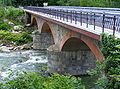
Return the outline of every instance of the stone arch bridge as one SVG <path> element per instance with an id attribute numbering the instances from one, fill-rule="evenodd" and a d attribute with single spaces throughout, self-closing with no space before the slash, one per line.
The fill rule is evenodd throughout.
<path id="1" fill-rule="evenodd" d="M 74 75 L 86 74 L 86 71 L 94 68 L 95 66 L 95 61 L 97 60 L 101 62 L 102 62 L 104 58 L 103 55 L 100 50 L 100 43 L 99 45 L 100 39 L 100 35 L 103 31 L 109 32 L 111 34 L 118 36 L 117 34 L 120 32 L 120 30 L 110 30 L 111 28 L 113 27 L 106 27 L 106 25 L 104 24 L 102 24 L 102 28 L 101 29 L 100 22 L 98 23 L 96 19 L 97 19 L 101 18 L 100 15 L 97 17 L 98 14 L 94 13 L 92 14 L 88 12 L 86 13 L 80 12 L 76 12 L 79 10 L 77 9 L 73 10 L 69 8 L 68 10 L 67 7 L 63 7 L 62 9 L 59 7 L 54 7 L 56 9 L 53 9 L 53 7 L 35 7 L 29 6 L 30 7 L 25 7 L 24 10 L 26 11 L 26 15 L 27 23 L 29 23 L 32 27 L 33 25 L 37 26 L 37 30 L 38 31 L 34 32 L 33 39 L 33 45 L 34 49 L 47 49 L 48 51 L 48 70 L 50 73 L 57 72 L 62 74 L 67 73 Z M 112 23 L 114 29 L 114 19 L 115 17 L 113 15 L 113 20 Z M 89 14 L 92 15 L 90 19 L 90 17 Z M 78 14 L 80 14 L 79 18 L 78 15 Z M 101 15 L 103 16 L 104 16 L 103 14 Z M 95 30 L 96 28 L 97 30 L 97 31 Z M 108 31 L 109 30 L 111 31 L 110 32 Z M 104 19 L 102 16 L 103 19 L 104 21 Z"/>

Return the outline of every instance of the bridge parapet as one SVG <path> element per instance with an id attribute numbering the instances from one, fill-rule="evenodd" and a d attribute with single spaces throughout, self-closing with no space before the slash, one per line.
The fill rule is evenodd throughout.
<path id="1" fill-rule="evenodd" d="M 120 37 L 119 35 L 120 33 L 120 11 L 115 12 L 114 13 L 112 9 L 112 13 L 108 12 L 101 12 L 97 11 L 99 12 L 90 11 L 75 9 L 60 8 L 46 7 L 37 7 L 29 6 L 24 8 L 27 10 L 43 13 L 43 14 L 52 17 L 50 18 L 54 18 L 58 20 L 73 24 L 73 23 L 78 27 L 82 26 L 90 29 L 92 31 L 90 32 L 95 32 L 95 33 L 100 35 L 100 34 L 104 32 L 109 34 L 112 35 L 117 35 L 115 36 Z"/>

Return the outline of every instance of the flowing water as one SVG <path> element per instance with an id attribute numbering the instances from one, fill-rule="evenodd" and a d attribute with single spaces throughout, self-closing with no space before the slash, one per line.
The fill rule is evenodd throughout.
<path id="1" fill-rule="evenodd" d="M 29 72 L 27 71 L 32 72 L 36 72 L 40 71 L 40 69 L 42 66 L 47 64 L 47 56 L 46 51 L 38 51 L 30 50 L 28 51 L 22 51 L 16 52 L 4 53 L 0 53 L 0 79 L 2 79 L 8 76 L 11 71 L 15 73 L 16 72 L 20 71 Z"/>
<path id="2" fill-rule="evenodd" d="M 42 68 L 43 66 L 47 66 L 47 61 L 48 63 L 47 56 L 47 52 L 45 51 L 40 51 L 30 50 L 26 50 L 28 51 L 24 51 L 14 52 L 6 53 L 0 52 L 0 80 L 4 79 L 4 78 L 8 77 L 11 72 L 12 71 L 15 75 L 15 73 L 20 71 L 29 72 L 38 72 L 42 71 Z M 92 78 L 88 76 L 79 76 L 83 79 L 82 80 L 87 87 L 87 89 L 93 89 L 94 85 L 93 83 L 95 82 L 95 78 Z"/>

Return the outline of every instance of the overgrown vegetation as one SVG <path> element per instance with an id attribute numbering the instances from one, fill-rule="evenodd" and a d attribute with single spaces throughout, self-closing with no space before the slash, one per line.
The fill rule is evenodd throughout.
<path id="1" fill-rule="evenodd" d="M 120 0 L 80 0 L 80 6 L 85 6 L 98 7 L 120 7 Z"/>
<path id="2" fill-rule="evenodd" d="M 97 87 L 99 87 L 99 89 L 119 89 L 120 87 L 120 40 L 119 38 L 115 38 L 114 36 L 103 34 L 102 37 L 102 50 L 101 48 L 103 55 L 104 53 L 105 58 L 104 62 L 102 64 L 100 63 L 97 64 L 96 70 L 94 70 L 90 73 L 93 75 L 99 76 L 99 78 L 96 83 Z"/>
<path id="3" fill-rule="evenodd" d="M 20 45 L 31 42 L 32 41 L 32 37 L 28 34 L 24 32 L 19 34 L 12 33 L 8 31 L 2 31 L 1 29 L 0 34 L 0 39 L 2 43 L 8 44 L 12 43 L 10 44 L 14 43 L 14 45 Z"/>
<path id="4" fill-rule="evenodd" d="M 9 5 L 18 7 L 19 6 L 26 6 L 30 5 L 35 6 L 43 6 L 43 3 L 46 2 L 50 5 L 56 6 L 57 5 L 66 5 L 79 6 L 80 4 L 80 0 L 4 0 L 0 2 L 1 4 L 8 5 L 9 7 Z"/>
<path id="5" fill-rule="evenodd" d="M 28 33 L 26 30 L 26 28 L 24 28 L 25 22 L 24 18 L 24 14 L 25 14 L 23 10 L 18 8 L 10 7 L 0 7 L 0 44 L 3 44 L 1 43 L 6 44 L 21 45 L 25 43 L 27 43 L 32 42 L 32 38 Z"/>
<path id="6" fill-rule="evenodd" d="M 25 73 L 27 74 L 22 74 L 20 75 L 16 78 L 12 80 L 10 80 L 0 84 L 0 87 L 3 89 L 85 89 L 85 86 L 82 85 L 81 80 L 82 79 L 78 78 L 68 75 L 66 75 L 52 74 L 52 75 L 47 77 L 39 75 L 38 73 Z"/>

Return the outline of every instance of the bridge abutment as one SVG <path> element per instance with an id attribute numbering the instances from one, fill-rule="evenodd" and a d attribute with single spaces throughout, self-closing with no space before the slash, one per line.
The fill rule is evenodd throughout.
<path id="1" fill-rule="evenodd" d="M 42 49 L 46 49 L 54 43 L 52 36 L 52 34 L 48 33 L 40 33 L 37 31 L 33 33 L 33 49 L 38 49 L 36 50 Z"/>
<path id="2" fill-rule="evenodd" d="M 52 51 L 48 51 L 48 71 L 51 73 L 57 72 L 61 74 L 63 74 L 67 73 L 73 75 L 82 75 L 87 74 L 87 71 L 91 69 L 95 68 L 96 64 L 95 66 L 95 61 L 96 59 L 92 52 L 90 51 L 82 51 L 72 52 L 66 51 L 60 52 Z"/>

